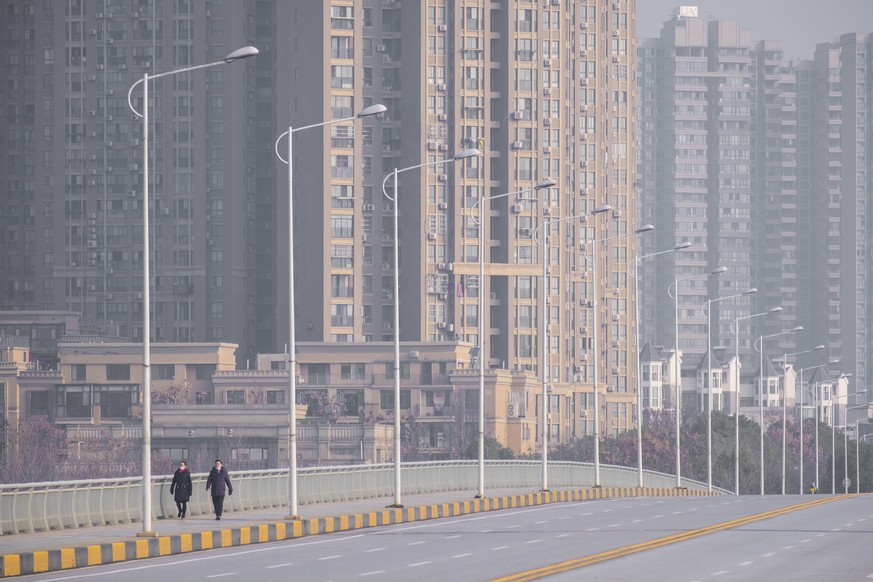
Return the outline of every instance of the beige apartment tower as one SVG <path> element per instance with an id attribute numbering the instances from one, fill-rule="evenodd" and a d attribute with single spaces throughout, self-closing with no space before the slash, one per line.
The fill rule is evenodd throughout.
<path id="1" fill-rule="evenodd" d="M 635 1 L 565 0 L 494 2 L 475 0 L 326 0 L 279 5 L 277 15 L 291 30 L 279 48 L 279 85 L 291 88 L 280 111 L 295 127 L 351 115 L 370 104 L 383 103 L 389 110 L 382 116 L 298 134 L 295 144 L 295 186 L 298 340 L 321 342 L 391 341 L 393 337 L 393 203 L 382 194 L 382 180 L 395 169 L 431 163 L 467 148 L 479 148 L 482 155 L 465 161 L 403 173 L 399 185 L 400 233 L 400 329 L 402 342 L 464 341 L 478 346 L 478 318 L 484 317 L 483 362 L 487 369 L 527 370 L 541 378 L 543 300 L 547 301 L 548 376 L 557 408 L 570 396 L 572 412 L 556 410 L 566 420 L 550 429 L 560 438 L 593 433 L 594 350 L 597 346 L 603 432 L 614 433 L 633 425 L 636 380 L 633 259 L 636 247 L 635 156 Z M 543 222 L 578 216 L 608 203 L 613 209 L 596 217 L 557 222 L 549 227 L 547 279 L 543 280 Z M 527 193 L 486 201 L 483 224 L 485 248 L 480 248 L 475 204 L 480 198 L 528 189 Z M 279 307 L 278 342 L 287 341 L 287 314 Z M 615 237 L 597 247 L 596 281 L 592 269 L 593 240 Z M 534 184 L 551 177 L 558 185 L 532 194 Z M 286 270 L 287 256 L 277 253 L 276 271 Z M 480 253 L 485 261 L 485 279 L 478 280 Z M 479 293 L 484 294 L 485 313 L 478 311 Z M 279 179 L 279 200 L 287 196 Z"/>

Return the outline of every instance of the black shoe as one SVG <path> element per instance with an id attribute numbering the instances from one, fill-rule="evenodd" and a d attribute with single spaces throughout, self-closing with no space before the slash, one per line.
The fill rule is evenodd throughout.
<path id="1" fill-rule="evenodd" d="M 220 516 L 215 516 L 217 517 L 214 519 L 219 520 L 222 518 Z"/>

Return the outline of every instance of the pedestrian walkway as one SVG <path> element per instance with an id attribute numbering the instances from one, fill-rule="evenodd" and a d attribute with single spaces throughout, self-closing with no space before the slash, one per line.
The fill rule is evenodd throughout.
<path id="1" fill-rule="evenodd" d="M 286 521 L 287 508 L 279 507 L 268 510 L 225 512 L 220 522 L 210 514 L 190 516 L 184 519 L 153 520 L 152 527 L 156 537 L 146 538 L 136 536 L 141 530 L 141 523 L 53 531 L 0 537 L 0 578 L 25 574 L 51 571 L 217 548 L 283 540 L 313 535 L 468 514 L 478 512 L 559 502 L 615 497 L 703 495 L 707 493 L 685 489 L 616 487 L 593 489 L 564 489 L 545 492 L 528 489 L 495 490 L 485 499 L 476 499 L 471 491 L 403 496 L 404 509 L 388 508 L 394 497 L 369 499 L 337 503 L 299 506 L 300 520 Z"/>

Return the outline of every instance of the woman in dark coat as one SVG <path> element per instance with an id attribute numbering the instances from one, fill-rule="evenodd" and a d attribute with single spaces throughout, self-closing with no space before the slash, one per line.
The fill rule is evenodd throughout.
<path id="1" fill-rule="evenodd" d="M 186 461 L 181 461 L 179 468 L 175 472 L 170 487 L 170 492 L 174 497 L 178 510 L 178 517 L 184 520 L 187 510 L 187 504 L 192 494 L 193 488 L 190 473 L 187 469 Z"/>
<path id="2" fill-rule="evenodd" d="M 212 499 L 216 520 L 220 520 L 223 512 L 223 507 L 225 495 L 233 495 L 233 488 L 229 476 L 220 459 L 216 459 L 215 463 L 208 476 L 206 482 L 206 490 L 211 491 Z"/>

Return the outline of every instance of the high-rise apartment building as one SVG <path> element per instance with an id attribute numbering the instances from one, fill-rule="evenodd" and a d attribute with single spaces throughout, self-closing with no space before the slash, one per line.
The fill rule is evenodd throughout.
<path id="1" fill-rule="evenodd" d="M 0 211 L 4 235 L 0 244 L 0 309 L 29 310 L 58 309 L 82 313 L 82 331 L 96 330 L 137 341 L 142 338 L 143 145 L 142 122 L 128 109 L 128 89 L 144 75 L 220 60 L 235 48 L 258 43 L 263 53 L 258 58 L 154 81 L 150 85 L 150 186 L 152 290 L 152 337 L 157 341 L 233 341 L 241 344 L 241 358 L 274 348 L 275 273 L 265 258 L 274 254 L 275 222 L 272 146 L 275 135 L 275 6 L 268 2 L 75 0 L 39 3 L 15 0 L 4 3 L 0 35 L 4 48 L 2 93 Z M 141 112 L 144 105 L 140 85 L 131 93 L 132 104 Z"/>
<path id="2" fill-rule="evenodd" d="M 390 341 L 393 337 L 393 203 L 382 195 L 383 178 L 395 169 L 437 162 L 469 147 L 482 150 L 478 158 L 402 173 L 399 185 L 400 231 L 400 332 L 402 341 L 468 341 L 477 345 L 479 317 L 484 318 L 482 362 L 485 367 L 540 371 L 542 299 L 548 297 L 549 382 L 554 385 L 552 408 L 563 420 L 551 429 L 563 435 L 594 431 L 575 409 L 592 409 L 593 348 L 598 337 L 600 386 L 616 415 L 602 425 L 610 430 L 631 427 L 634 378 L 633 286 L 628 274 L 635 248 L 636 208 L 633 194 L 636 166 L 634 142 L 635 10 L 634 1 L 517 2 L 501 7 L 482 1 L 429 0 L 421 2 L 326 0 L 280 7 L 293 26 L 280 74 L 290 77 L 290 118 L 297 126 L 349 114 L 380 101 L 389 109 L 381 118 L 321 130 L 296 138 L 295 204 L 298 263 L 298 334 L 307 341 Z M 614 210 L 595 219 L 562 221 L 549 226 L 548 281 L 542 282 L 543 221 L 578 216 L 608 202 Z M 529 192 L 486 202 L 482 226 L 475 221 L 479 199 L 522 190 Z M 590 240 L 615 236 L 598 248 L 597 281 L 592 276 Z M 547 177 L 558 185 L 533 195 L 532 188 Z M 480 254 L 484 255 L 486 279 L 478 280 Z M 598 329 L 593 328 L 595 292 L 599 311 Z M 485 249 L 479 247 L 479 228 L 485 228 Z M 478 312 L 479 293 L 484 294 L 485 313 Z"/>

